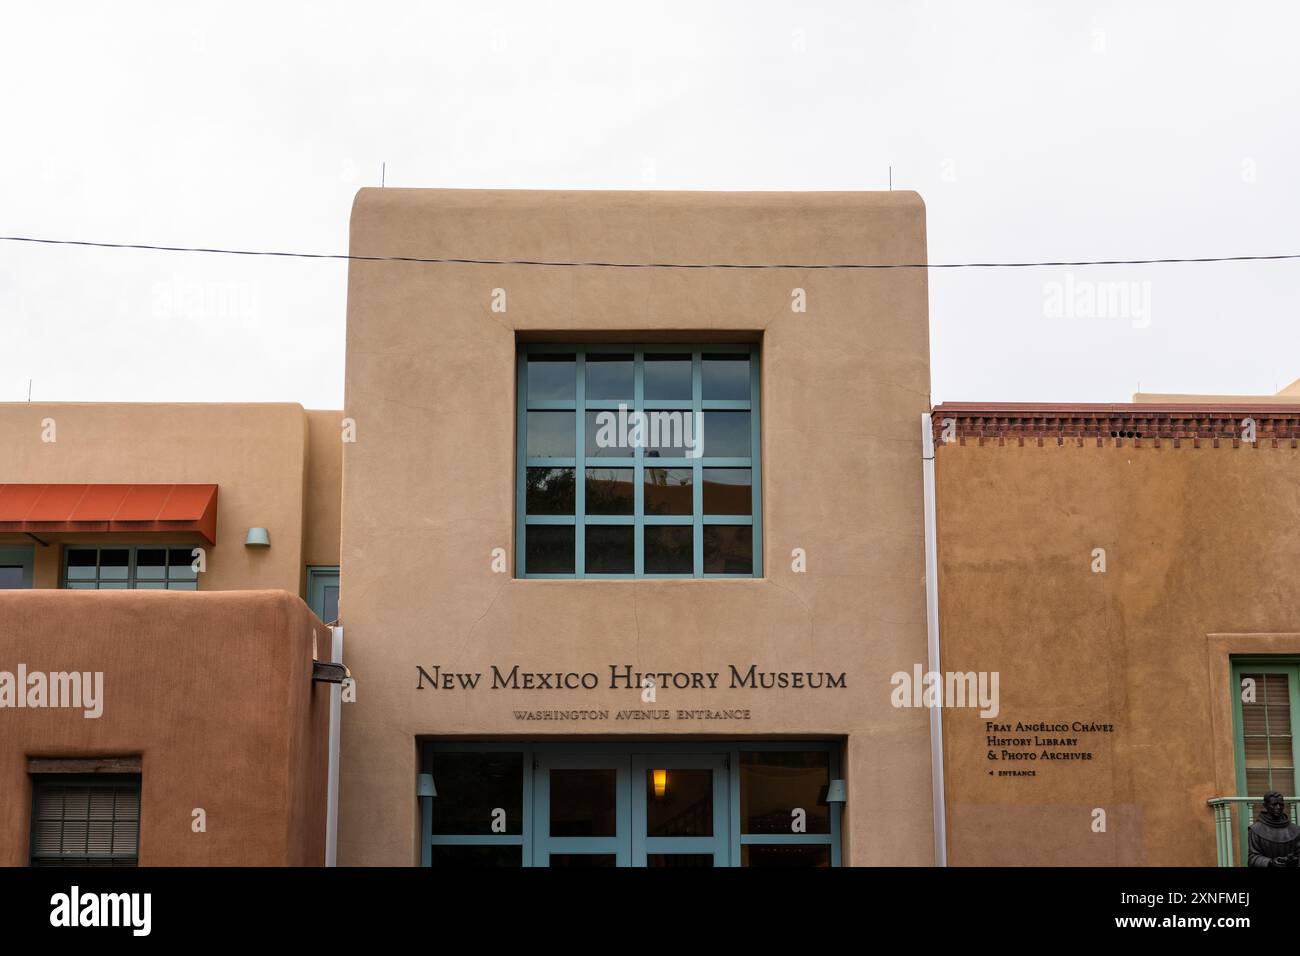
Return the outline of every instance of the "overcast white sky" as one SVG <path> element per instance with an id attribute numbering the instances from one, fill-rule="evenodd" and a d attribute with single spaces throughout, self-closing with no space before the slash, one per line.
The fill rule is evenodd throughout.
<path id="1" fill-rule="evenodd" d="M 387 169 L 388 185 L 429 187 L 736 189 L 875 189 L 916 188 L 927 202 L 930 261 L 1076 259 L 1300 253 L 1300 5 L 1292 2 L 688 2 L 262 3 L 192 4 L 153 2 L 7 5 L 0 37 L 0 234 L 131 242 L 345 252 L 351 197 Z M 155 401 L 298 401 L 311 408 L 342 406 L 346 264 L 0 244 L 0 401 L 38 400 Z M 1127 401 L 1135 390 L 1269 394 L 1300 376 L 1300 260 L 1270 263 L 930 272 L 933 400 Z M 1086 283 L 1134 283 L 1126 315 L 1089 307 Z"/>

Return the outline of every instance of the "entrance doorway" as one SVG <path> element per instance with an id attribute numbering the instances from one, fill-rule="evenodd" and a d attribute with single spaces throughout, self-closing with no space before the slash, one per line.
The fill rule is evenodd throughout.
<path id="1" fill-rule="evenodd" d="M 710 867 L 730 865 L 727 757 L 723 754 L 676 754 L 617 755 L 543 754 L 537 758 L 535 824 L 538 835 L 534 852 L 534 866 L 571 867 L 605 866 Z"/>
<path id="2" fill-rule="evenodd" d="M 839 745 L 831 742 L 627 742 L 556 744 L 426 741 L 422 749 L 421 809 L 424 865 L 453 868 L 477 866 L 622 867 L 838 866 L 840 803 L 828 803 L 830 784 L 839 774 Z"/>

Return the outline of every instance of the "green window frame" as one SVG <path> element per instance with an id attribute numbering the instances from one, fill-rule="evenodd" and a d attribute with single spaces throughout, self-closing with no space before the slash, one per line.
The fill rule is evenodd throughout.
<path id="1" fill-rule="evenodd" d="M 617 856 L 617 865 L 642 865 L 647 852 L 656 852 L 639 832 L 645 807 L 637 805 L 638 773 L 666 756 L 679 756 L 683 765 L 709 766 L 704 756 L 715 758 L 725 779 L 716 791 L 715 832 L 719 839 L 708 850 L 715 855 L 715 865 L 734 867 L 753 865 L 752 855 L 766 852 L 768 865 L 781 865 L 780 853 L 821 852 L 830 867 L 841 866 L 841 804 L 825 802 L 825 792 L 819 797 L 825 832 L 776 832 L 774 828 L 759 827 L 764 832 L 752 832 L 745 812 L 748 805 L 744 769 L 755 755 L 797 754 L 824 763 L 829 781 L 840 778 L 840 743 L 833 741 L 650 741 L 527 742 L 427 740 L 421 742 L 420 772 L 432 775 L 435 789 L 445 798 L 449 795 L 449 780 L 440 770 L 439 755 L 491 755 L 518 763 L 522 792 L 509 798 L 521 808 L 517 826 L 506 827 L 514 832 L 455 833 L 456 826 L 438 827 L 438 797 L 420 797 L 421 866 L 436 866 L 435 855 L 440 849 L 477 851 L 481 862 L 505 859 L 524 867 L 547 866 L 548 852 L 564 852 L 564 839 L 549 836 L 546 817 L 549 769 L 566 766 L 607 767 L 617 773 L 620 821 L 617 836 L 592 842 L 598 849 L 572 849 L 578 855 L 593 853 Z M 687 837 L 675 851 L 699 852 Z M 672 839 L 657 838 L 668 852 L 673 852 Z"/>
<path id="2" fill-rule="evenodd" d="M 340 582 L 340 571 L 338 566 L 308 566 L 307 571 L 308 606 L 324 624 L 332 624 L 337 620 Z"/>
<path id="3" fill-rule="evenodd" d="M 754 578 L 763 576 L 760 387 L 760 352 L 756 344 L 594 345 L 527 343 L 517 353 L 517 414 L 515 576 L 522 578 L 632 579 L 637 578 Z M 628 414 L 690 422 L 697 442 L 703 424 L 703 454 L 665 454 L 663 449 L 635 443 L 625 454 L 593 453 L 588 437 L 600 412 L 619 414 L 621 405 Z M 630 390 L 613 397 L 588 393 L 589 367 L 613 361 L 631 362 Z M 572 391 L 559 396 L 530 391 L 530 363 L 541 365 L 573 361 Z M 647 392 L 647 366 L 657 373 L 671 363 L 680 372 L 689 358 L 689 388 L 682 373 L 671 398 Z M 529 454 L 530 425 L 549 418 L 561 443 L 546 454 Z M 528 567 L 530 536 L 557 542 L 559 560 L 532 570 Z M 530 504 L 530 492 L 553 480 L 562 492 L 542 508 Z M 734 447 L 714 441 L 715 450 L 746 453 L 710 455 L 710 434 L 724 434 Z M 672 488 L 689 489 L 690 507 L 669 501 Z M 630 480 L 631 494 L 611 494 Z M 566 482 L 572 485 L 572 503 L 564 502 Z M 589 496 L 589 484 L 604 487 L 599 496 Z M 747 475 L 750 494 L 738 491 Z M 738 367 L 747 360 L 748 382 Z M 647 487 L 655 491 L 653 503 L 647 503 Z M 608 551 L 598 551 L 602 537 L 609 545 Z M 738 416 L 748 415 L 748 428 Z"/>
<path id="4" fill-rule="evenodd" d="M 139 589 L 198 590 L 198 576 L 193 567 L 195 547 L 190 545 L 160 544 L 152 545 L 88 545 L 64 545 L 62 560 L 61 588 L 75 590 L 110 589 Z M 162 553 L 163 564 L 159 563 L 158 552 Z"/>
<path id="5" fill-rule="evenodd" d="M 1238 795 L 1259 797 L 1275 788 L 1291 798 L 1300 794 L 1300 773 L 1297 768 L 1295 743 L 1300 737 L 1300 659 L 1287 657 L 1243 657 L 1232 660 L 1234 739 Z M 1243 702 L 1243 680 L 1248 677 L 1255 679 L 1255 702 Z"/>
<path id="6" fill-rule="evenodd" d="M 140 774 L 55 774 L 32 775 L 33 789 L 29 865 L 33 867 L 69 866 L 138 867 L 141 794 Z"/>

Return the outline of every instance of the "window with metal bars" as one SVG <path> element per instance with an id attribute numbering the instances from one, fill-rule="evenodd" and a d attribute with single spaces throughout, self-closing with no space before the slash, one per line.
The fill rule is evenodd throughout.
<path id="1" fill-rule="evenodd" d="M 51 774 L 33 777 L 33 801 L 30 862 L 32 866 L 138 866 L 141 778 L 134 774 L 96 774 L 92 775 Z"/>

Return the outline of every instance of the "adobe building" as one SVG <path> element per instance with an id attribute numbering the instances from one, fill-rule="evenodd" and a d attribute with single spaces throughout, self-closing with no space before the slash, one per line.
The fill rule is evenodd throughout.
<path id="1" fill-rule="evenodd" d="M 0 406 L 0 740 L 0 865 L 321 865 L 326 859 L 331 690 L 338 687 L 334 635 L 323 622 L 337 618 L 341 418 L 338 412 L 306 412 L 297 405 L 103 405 L 27 403 Z"/>
<path id="2" fill-rule="evenodd" d="M 7 700 L 0 716 L 0 865 L 17 866 L 258 866 L 321 865 L 325 862 L 329 699 L 328 684 L 313 679 L 315 660 L 328 656 L 331 634 L 296 595 L 272 590 L 181 593 L 131 590 L 119 591 L 0 591 L 0 702 L 7 683 L 23 690 L 23 706 Z"/>
<path id="3" fill-rule="evenodd" d="M 891 706 L 887 675 L 927 660 L 920 418 L 929 409 L 926 270 L 620 268 L 355 260 L 350 265 L 345 413 L 357 430 L 345 449 L 342 531 L 347 659 L 357 700 L 344 706 L 339 862 L 346 865 L 733 866 L 926 865 L 935 862 L 929 714 Z M 350 251 L 354 256 L 631 263 L 746 263 L 925 262 L 925 209 L 916 193 L 635 193 L 363 189 L 353 205 Z"/>
<path id="4" fill-rule="evenodd" d="M 1300 559 L 1298 472 L 1300 405 L 1285 395 L 1257 398 L 1185 396 L 1187 402 L 1102 405 L 943 404 L 934 409 L 942 670 L 1000 674 L 1000 712 L 989 720 L 972 708 L 945 708 L 943 728 L 949 862 L 955 865 L 1241 865 L 1244 830 L 1267 790 L 1281 790 L 1295 814 L 1300 632 L 1300 598 L 1293 571 Z"/>
<path id="5" fill-rule="evenodd" d="M 926 262 L 925 209 L 915 193 L 620 193 L 364 189 L 352 209 L 345 411 L 312 412 L 295 405 L 0 404 L 0 864 L 517 866 L 1240 865 L 1243 834 L 1267 790 L 1282 790 L 1295 813 L 1300 699 L 1300 601 L 1295 586 L 1300 383 L 1274 396 L 1143 395 L 1112 405 L 929 404 L 926 270 L 790 268 L 801 264 Z M 926 704 L 922 672 L 993 697 Z M 704 263 L 780 268 L 676 268 Z"/>

